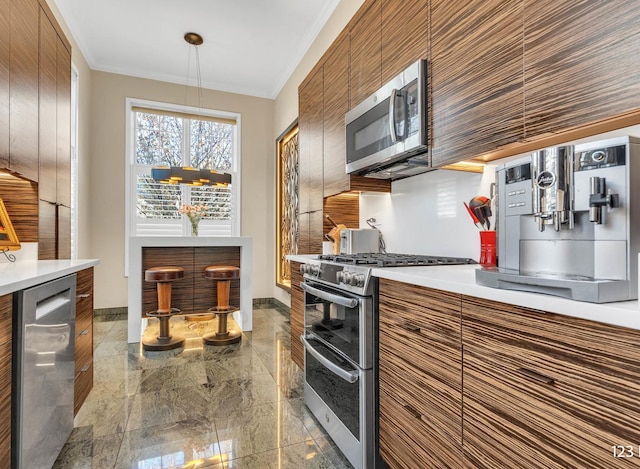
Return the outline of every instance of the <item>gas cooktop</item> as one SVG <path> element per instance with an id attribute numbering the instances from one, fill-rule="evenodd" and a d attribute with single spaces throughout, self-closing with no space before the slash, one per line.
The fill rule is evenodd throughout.
<path id="1" fill-rule="evenodd" d="M 477 262 L 470 258 L 451 257 L 443 256 L 417 255 L 386 253 L 362 253 L 359 254 L 318 255 L 318 259 L 324 261 L 336 263 L 377 267 L 423 266 L 448 265 L 476 264 Z"/>

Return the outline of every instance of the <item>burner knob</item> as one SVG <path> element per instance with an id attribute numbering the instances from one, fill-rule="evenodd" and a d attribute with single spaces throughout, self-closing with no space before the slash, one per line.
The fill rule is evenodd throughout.
<path id="1" fill-rule="evenodd" d="M 364 287 L 365 281 L 365 275 L 363 274 L 359 274 L 355 276 L 356 280 L 356 286 L 359 287 Z"/>
<path id="2" fill-rule="evenodd" d="M 343 272 L 342 278 L 342 282 L 348 285 L 351 282 L 352 274 L 351 272 Z"/>
<path id="3" fill-rule="evenodd" d="M 345 281 L 344 274 L 345 273 L 341 271 L 336 273 L 336 281 L 339 283 L 344 283 Z"/>
<path id="4" fill-rule="evenodd" d="M 316 265 L 311 265 L 311 274 L 316 276 L 319 274 L 320 270 L 320 266 Z"/>
<path id="5" fill-rule="evenodd" d="M 354 286 L 358 286 L 359 282 L 359 278 L 363 275 L 361 274 L 352 274 L 349 279 L 349 285 Z"/>
<path id="6" fill-rule="evenodd" d="M 302 274 L 306 274 L 307 272 L 307 265 L 305 264 L 301 264 L 300 267 L 300 271 Z"/>

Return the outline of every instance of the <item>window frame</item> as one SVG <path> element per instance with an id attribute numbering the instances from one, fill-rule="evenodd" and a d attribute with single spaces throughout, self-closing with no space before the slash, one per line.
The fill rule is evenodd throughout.
<path id="1" fill-rule="evenodd" d="M 137 226 L 135 219 L 136 215 L 135 196 L 137 192 L 136 185 L 132 178 L 132 169 L 136 166 L 135 157 L 135 120 L 133 114 L 135 108 L 145 108 L 169 113 L 173 112 L 206 116 L 216 118 L 235 120 L 235 150 L 231 172 L 232 178 L 232 200 L 231 237 L 239 237 L 241 232 L 241 139 L 241 114 L 232 112 L 215 110 L 126 97 L 125 114 L 126 131 L 125 140 L 125 167 L 125 249 L 125 276 L 128 276 L 129 242 L 129 237 L 137 237 L 131 230 Z M 187 236 L 190 232 L 185 219 L 181 236 Z M 188 146 L 188 141 L 183 143 Z"/>

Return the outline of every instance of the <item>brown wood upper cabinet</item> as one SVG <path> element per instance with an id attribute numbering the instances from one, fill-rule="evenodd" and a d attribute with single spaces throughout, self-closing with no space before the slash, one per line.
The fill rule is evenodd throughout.
<path id="1" fill-rule="evenodd" d="M 417 59 L 428 58 L 429 50 L 429 3 L 422 0 L 381 0 L 381 33 L 382 37 L 381 50 L 381 83 L 384 84 L 394 77 Z"/>
<path id="2" fill-rule="evenodd" d="M 492 0 L 484 2 L 465 2 L 445 0 L 431 0 L 431 25 L 432 129 L 432 164 L 436 167 L 475 156 L 524 138 L 523 109 L 523 0 Z"/>
<path id="3" fill-rule="evenodd" d="M 350 44 L 348 34 L 341 34 L 328 51 L 324 65 L 324 141 L 323 164 L 324 178 L 323 196 L 328 197 L 350 189 L 349 176 L 345 171 L 345 154 L 346 150 L 345 137 L 345 115 L 349 109 L 349 64 Z"/>
<path id="4" fill-rule="evenodd" d="M 8 98 L 9 110 L 9 148 L 8 159 L 4 156 L 0 156 L 3 166 L 34 182 L 38 180 L 38 86 L 39 9 L 37 0 L 10 0 L 7 7 L 3 11 L 2 16 L 8 17 L 9 34 L 8 38 L 9 50 L 9 93 Z M 0 147 L 6 151 L 6 143 L 0 139 Z M 6 115 L 6 110 L 1 110 L 0 114 Z M 6 99 L 2 98 L 0 103 L 6 103 Z M 6 89 L 1 89 L 0 93 L 6 93 Z"/>
<path id="5" fill-rule="evenodd" d="M 0 15 L 0 167 L 5 168 L 9 168 L 9 111 L 10 89 L 10 15 L 4 13 Z M 0 0 L 0 11 L 5 12 L 10 11 L 12 3 L 10 0 Z"/>
<path id="6" fill-rule="evenodd" d="M 381 0 L 366 0 L 348 25 L 350 32 L 350 73 L 349 87 L 350 93 L 350 108 L 354 107 L 382 86 L 381 69 L 381 48 L 382 44 L 381 25 Z"/>
<path id="7" fill-rule="evenodd" d="M 640 108 L 640 75 L 636 72 L 640 64 L 640 27 L 640 10 L 635 2 L 542 1 L 526 2 L 524 11 L 525 121 L 525 137 L 531 137 L 589 123 Z"/>
<path id="8" fill-rule="evenodd" d="M 323 177 L 323 118 L 324 114 L 323 99 L 323 69 L 321 66 L 314 69 L 301 85 L 299 89 L 299 194 L 299 213 L 305 213 L 322 209 Z"/>

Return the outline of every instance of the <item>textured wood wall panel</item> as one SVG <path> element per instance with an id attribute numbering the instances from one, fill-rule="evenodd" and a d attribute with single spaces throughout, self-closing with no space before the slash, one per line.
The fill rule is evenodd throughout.
<path id="1" fill-rule="evenodd" d="M 300 369 L 304 369 L 304 349 L 300 337 L 304 331 L 304 293 L 300 287 L 303 277 L 300 271 L 300 263 L 296 262 L 291 262 L 291 298 L 290 315 L 291 337 L 291 357 L 294 362 Z"/>
<path id="2" fill-rule="evenodd" d="M 460 332 L 460 320 L 461 300 L 459 295 L 388 280 L 380 279 L 379 353 L 380 411 L 380 450 L 383 457 L 393 468 L 437 467 L 459 467 L 461 463 L 462 421 L 462 352 Z"/>
<path id="3" fill-rule="evenodd" d="M 640 10 L 638 3 L 619 0 L 603 2 L 580 0 L 565 2 L 544 0 L 526 2 L 524 11 L 525 41 L 525 124 L 526 138 L 588 123 L 640 108 L 640 76 L 637 72 L 640 62 L 640 26 Z"/>
<path id="4" fill-rule="evenodd" d="M 17 236 L 20 242 L 38 242 L 38 184 L 0 171 L 0 197 L 3 201 L 15 230 Z"/>
<path id="5" fill-rule="evenodd" d="M 309 216 L 309 247 L 308 254 L 322 254 L 323 229 L 323 225 L 324 219 L 322 210 L 318 210 L 310 213 Z"/>
<path id="6" fill-rule="evenodd" d="M 338 195 L 325 198 L 323 211 L 325 215 L 329 215 L 334 222 L 338 224 L 343 224 L 348 228 L 359 228 L 359 195 L 356 193 L 343 193 Z M 325 216 L 323 223 L 323 233 L 328 234 L 334 225 L 328 221 Z"/>
<path id="7" fill-rule="evenodd" d="M 391 180 L 386 180 L 350 175 L 350 191 L 365 191 L 386 192 L 391 193 Z"/>
<path id="8" fill-rule="evenodd" d="M 348 34 L 343 32 L 333 44 L 329 50 L 324 66 L 324 124 L 323 175 L 324 184 L 323 193 L 324 197 L 334 195 L 349 190 L 349 177 L 345 171 L 346 142 L 345 137 L 345 115 L 349 109 L 349 60 L 350 44 Z"/>
<path id="9" fill-rule="evenodd" d="M 476 467 L 579 467 L 602 468 L 640 466 L 640 458 L 617 460 L 612 456 L 612 445 L 636 445 L 640 438 L 640 411 L 636 403 L 640 400 L 640 331 L 602 324 L 463 296 L 464 392 L 464 442 L 468 457 Z M 535 381 L 522 374 L 522 369 L 533 371 L 537 377 L 548 377 L 554 381 L 547 383 Z"/>
<path id="10" fill-rule="evenodd" d="M 382 42 L 381 49 L 381 82 L 384 84 L 401 72 L 410 64 L 421 58 L 427 59 L 429 54 L 429 3 L 422 0 L 382 0 L 381 11 L 382 18 L 381 25 Z"/>
<path id="11" fill-rule="evenodd" d="M 443 0 L 432 0 L 431 5 L 431 61 L 433 121 L 432 163 L 435 167 L 472 157 L 518 140 L 524 136 L 523 62 L 523 0 L 495 0 L 466 3 Z"/>
<path id="12" fill-rule="evenodd" d="M 366 0 L 349 24 L 350 30 L 351 51 L 350 60 L 350 108 L 354 107 L 382 86 L 381 75 L 381 47 L 382 43 L 381 28 L 381 0 Z"/>
<path id="13" fill-rule="evenodd" d="M 193 312 L 197 313 L 201 312 L 205 312 L 210 308 L 217 306 L 217 282 L 204 277 L 204 271 L 206 267 L 214 265 L 226 265 L 240 268 L 240 247 L 194 247 L 194 297 Z M 230 287 L 229 304 L 236 307 L 240 307 L 240 280 L 231 280 Z M 252 275 L 248 272 L 244 272 L 240 271 L 240 276 L 245 275 Z"/>
<path id="14" fill-rule="evenodd" d="M 184 278 L 177 280 L 172 283 L 172 292 L 171 307 L 178 308 L 184 313 L 193 312 L 194 298 L 194 247 L 171 247 L 167 248 L 159 247 L 147 247 L 142 249 L 142 317 L 146 317 L 147 312 L 156 310 L 158 306 L 157 297 L 157 291 L 156 282 L 144 282 L 144 271 L 149 268 L 157 266 L 177 266 L 184 268 Z"/>
<path id="15" fill-rule="evenodd" d="M 12 362 L 12 294 L 0 296 L 0 323 L 3 325 L 0 329 L 0 467 L 11 468 L 11 416 Z"/>
<path id="16" fill-rule="evenodd" d="M 310 243 L 309 245 L 310 237 L 309 226 L 310 214 L 307 212 L 298 214 L 298 224 L 299 230 L 296 244 L 297 248 L 296 254 L 310 254 Z"/>

